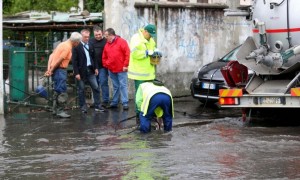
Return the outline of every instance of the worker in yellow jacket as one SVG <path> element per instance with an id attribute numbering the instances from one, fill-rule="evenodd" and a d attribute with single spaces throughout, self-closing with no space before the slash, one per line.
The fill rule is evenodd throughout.
<path id="1" fill-rule="evenodd" d="M 140 132 L 147 133 L 151 131 L 151 119 L 156 116 L 157 117 L 161 117 L 163 120 L 164 131 L 172 131 L 172 123 L 174 115 L 173 101 L 171 93 L 163 84 L 161 81 L 155 80 L 152 82 L 147 82 L 140 84 L 140 85 L 137 91 L 136 96 L 135 102 L 137 107 L 140 112 L 139 116 L 140 120 Z"/>
<path id="2" fill-rule="evenodd" d="M 134 80 L 135 88 L 135 95 L 136 93 L 138 88 L 141 83 L 154 80 L 155 78 L 155 65 L 151 64 L 150 61 L 150 57 L 154 52 L 156 45 L 154 39 L 156 36 L 156 26 L 151 24 L 149 24 L 143 28 L 139 29 L 137 33 L 133 35 L 130 41 L 130 58 L 128 70 L 128 78 Z M 136 106 L 135 110 L 138 117 L 139 112 Z M 139 123 L 138 121 L 137 119 L 137 123 Z"/>

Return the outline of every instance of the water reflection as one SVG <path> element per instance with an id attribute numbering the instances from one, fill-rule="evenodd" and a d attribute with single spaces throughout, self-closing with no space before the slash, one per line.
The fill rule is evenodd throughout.
<path id="1" fill-rule="evenodd" d="M 5 119 L 4 117 L 0 115 L 0 153 L 3 153 L 5 151 L 5 147 L 10 146 L 6 140 L 5 136 L 4 136 L 6 125 Z M 0 159 L 1 161 L 1 157 Z"/>
<path id="2" fill-rule="evenodd" d="M 4 138 L 4 132 L 6 124 L 4 116 L 0 115 L 0 140 L 2 141 L 6 140 Z"/>
<path id="3" fill-rule="evenodd" d="M 129 157 L 126 161 L 122 161 L 126 164 L 126 172 L 122 179 L 129 179 L 127 180 L 136 179 L 145 179 L 149 180 L 153 179 L 169 179 L 169 177 L 163 174 L 163 170 L 158 166 L 160 157 L 160 153 L 159 149 L 168 147 L 167 142 L 172 140 L 172 133 L 166 134 L 161 131 L 155 131 L 154 133 L 148 134 L 142 134 L 138 132 L 134 134 L 122 137 L 123 140 L 125 138 L 131 141 L 122 141 L 120 144 L 120 148 L 129 152 L 130 152 L 130 156 L 124 156 Z"/>
<path id="4" fill-rule="evenodd" d="M 216 157 L 216 162 L 220 163 L 223 167 L 221 170 L 220 175 L 220 179 L 226 179 L 237 178 L 242 177 L 243 173 L 242 172 L 237 170 L 239 167 L 240 163 L 243 159 L 239 154 L 234 151 L 229 147 L 227 146 L 234 146 L 241 140 L 237 139 L 240 135 L 240 130 L 234 127 L 229 126 L 228 124 L 220 123 L 221 124 L 216 124 L 210 128 L 212 131 L 216 131 L 220 138 L 220 142 L 225 142 L 219 147 L 224 147 L 215 155 Z"/>

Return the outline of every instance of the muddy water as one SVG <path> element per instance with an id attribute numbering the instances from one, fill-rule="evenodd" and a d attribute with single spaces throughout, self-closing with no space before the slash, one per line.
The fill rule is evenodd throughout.
<path id="1" fill-rule="evenodd" d="M 130 179 L 190 179 L 276 179 L 300 179 L 300 125 L 275 125 L 271 122 L 259 121 L 245 125 L 236 117 L 215 117 L 216 112 L 212 110 L 205 113 L 198 119 L 189 119 L 190 117 L 178 114 L 174 120 L 175 126 L 172 133 L 164 133 L 160 131 L 154 131 L 149 134 L 141 134 L 133 129 L 134 119 L 118 123 L 122 119 L 129 117 L 128 112 L 111 111 L 107 113 L 90 113 L 84 116 L 79 112 L 74 112 L 72 119 L 59 119 L 53 118 L 47 113 L 25 114 L 15 114 L 8 117 L 2 117 L 0 121 L 0 179 Z M 209 123 L 185 126 L 176 126 L 176 121 L 203 121 L 208 120 Z"/>

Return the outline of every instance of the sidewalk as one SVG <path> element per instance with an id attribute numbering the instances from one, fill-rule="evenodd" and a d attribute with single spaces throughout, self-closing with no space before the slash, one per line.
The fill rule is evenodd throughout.
<path id="1" fill-rule="evenodd" d="M 117 109 L 107 109 L 107 111 L 103 113 L 99 112 L 95 112 L 93 108 L 89 108 L 87 114 L 82 113 L 78 108 L 73 108 L 66 111 L 71 115 L 71 118 L 66 119 L 62 119 L 52 115 L 52 113 L 43 110 L 39 111 L 35 110 L 34 112 L 28 112 L 29 110 L 27 108 L 27 112 L 24 108 L 21 112 L 15 113 L 10 113 L 5 116 L 6 121 L 20 120 L 37 121 L 45 121 L 50 120 L 59 122 L 60 121 L 94 121 L 105 122 L 111 125 L 120 125 L 120 128 L 124 129 L 128 128 L 132 128 L 136 127 L 135 113 L 134 106 L 134 101 L 130 99 L 129 104 L 129 111 L 124 111 L 121 104 Z M 209 122 L 211 121 L 203 119 L 199 113 L 201 109 L 198 101 L 189 96 L 189 97 L 178 98 L 174 98 L 174 111 L 175 116 L 173 120 L 173 127 L 182 126 L 186 124 L 195 124 Z"/>

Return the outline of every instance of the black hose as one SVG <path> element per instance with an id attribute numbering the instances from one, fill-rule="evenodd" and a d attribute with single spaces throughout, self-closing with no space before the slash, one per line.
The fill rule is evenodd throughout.
<path id="1" fill-rule="evenodd" d="M 137 116 L 135 115 L 130 117 L 129 117 L 122 120 L 118 122 L 118 125 L 121 123 L 134 118 Z"/>
<path id="2" fill-rule="evenodd" d="M 208 88 L 208 90 L 206 96 L 206 100 L 200 112 L 195 114 L 189 114 L 186 112 L 174 110 L 176 112 L 182 113 L 183 115 L 187 115 L 192 118 L 196 118 L 200 116 L 204 111 L 206 107 L 208 100 L 208 99 L 210 88 Z M 219 69 L 216 69 L 211 76 L 209 83 L 209 86 L 208 87 L 210 87 L 212 80 L 212 79 L 215 74 Z"/>
<path id="3" fill-rule="evenodd" d="M 279 6 L 286 0 L 282 0 L 282 2 L 277 5 Z"/>

